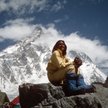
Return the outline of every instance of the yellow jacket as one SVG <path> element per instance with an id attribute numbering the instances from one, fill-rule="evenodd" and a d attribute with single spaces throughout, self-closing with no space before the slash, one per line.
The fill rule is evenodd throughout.
<path id="1" fill-rule="evenodd" d="M 57 49 L 59 50 L 57 50 L 53 52 L 51 57 L 49 61 L 46 70 L 47 68 L 47 72 L 48 78 L 50 81 L 60 81 L 64 79 L 67 72 L 71 71 L 75 71 L 75 69 L 73 63 L 71 62 L 70 61 L 67 57 L 66 59 L 66 56 L 63 56 L 61 52 L 61 50 Z"/>

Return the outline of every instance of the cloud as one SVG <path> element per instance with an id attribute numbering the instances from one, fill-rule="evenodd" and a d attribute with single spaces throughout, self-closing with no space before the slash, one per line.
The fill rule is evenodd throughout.
<path id="1" fill-rule="evenodd" d="M 38 42 L 40 43 L 44 43 L 49 46 L 50 46 L 50 49 L 52 49 L 52 48 L 57 41 L 61 39 L 65 40 L 66 43 L 68 48 L 68 51 L 73 50 L 74 50 L 78 51 L 83 52 L 89 56 L 95 64 L 102 64 L 104 66 L 108 67 L 108 46 L 106 46 L 102 45 L 100 40 L 95 39 L 93 40 L 83 37 L 79 35 L 78 34 L 77 32 L 69 34 L 70 35 L 66 35 L 62 34 L 59 30 L 58 32 L 54 25 L 50 25 L 48 28 L 44 28 L 43 26 L 43 29 L 44 35 L 39 38 Z"/>
<path id="2" fill-rule="evenodd" d="M 16 41 L 26 37 L 27 36 L 31 36 L 31 34 L 37 26 L 41 27 L 42 29 L 42 34 L 38 41 L 38 43 L 43 43 L 50 46 L 50 49 L 52 49 L 53 45 L 60 39 L 66 40 L 65 41 L 66 43 L 68 48 L 68 52 L 70 50 L 74 50 L 83 52 L 89 56 L 93 61 L 93 62 L 97 64 L 101 64 L 107 66 L 108 68 L 108 46 L 106 46 L 102 45 L 100 40 L 96 39 L 93 40 L 80 36 L 77 32 L 69 34 L 70 35 L 65 35 L 56 29 L 56 26 L 53 24 L 49 24 L 46 26 L 39 25 L 35 24 L 30 24 L 30 22 L 34 19 L 32 18 L 28 19 L 22 19 L 10 20 L 7 22 L 6 22 L 4 27 L 2 28 L 0 28 L 0 32 L 1 36 L 0 37 L 1 38 L 0 40 L 7 39 L 5 38 L 16 40 Z M 2 35 L 2 39 L 1 37 Z M 105 61 L 107 62 L 104 62 Z"/>
<path id="3" fill-rule="evenodd" d="M 94 40 L 88 39 L 79 35 L 76 33 L 71 33 L 70 35 L 65 38 L 67 43 L 69 47 L 69 49 L 71 49 L 83 52 L 87 54 L 93 61 L 93 62 L 98 64 L 103 61 L 107 59 L 108 59 L 107 55 L 108 53 L 108 47 L 103 45 L 102 45 L 100 41 L 95 39 Z"/>
<path id="4" fill-rule="evenodd" d="M 33 17 L 31 18 L 21 19 L 21 18 L 13 20 L 9 20 L 3 24 L 7 26 L 8 25 L 12 25 L 17 24 L 18 25 L 25 24 L 25 25 L 32 22 L 33 20 L 34 22 L 34 18 Z"/>
<path id="5" fill-rule="evenodd" d="M 31 12 L 35 9 L 37 9 L 37 11 L 41 11 L 42 10 L 47 6 L 48 0 L 7 0 L 9 1 L 4 0 L 0 0 L 0 12 L 4 11 L 8 11 L 11 10 L 17 12 L 15 11 L 19 11 L 24 12 L 26 10 L 28 12 L 31 11 Z M 29 7 L 28 11 L 26 9 L 28 8 L 26 7 Z"/>
<path id="6" fill-rule="evenodd" d="M 0 37 L 0 41 L 1 43 L 4 39 L 1 35 Z"/>
<path id="7" fill-rule="evenodd" d="M 64 20 L 65 21 L 69 19 L 69 16 L 68 15 L 64 15 L 64 17 L 63 18 L 54 20 L 54 23 L 58 23 L 62 22 L 62 24 Z"/>
<path id="8" fill-rule="evenodd" d="M 12 13 L 12 12 L 16 14 L 20 14 L 18 15 L 22 14 L 21 15 L 25 13 L 42 12 L 40 11 L 44 10 L 49 11 L 53 11 L 57 12 L 58 10 L 62 9 L 64 4 L 66 4 L 66 1 L 65 0 L 61 1 L 58 1 L 52 4 L 51 5 L 51 1 L 49 0 L 0 0 L 0 12 L 6 11 L 10 13 Z"/>
<path id="9" fill-rule="evenodd" d="M 64 8 L 64 4 L 68 3 L 65 1 L 59 2 L 61 1 L 57 1 L 57 3 L 52 6 L 51 11 L 55 11 L 56 12 Z"/>
<path id="10" fill-rule="evenodd" d="M 0 28 L 0 33 L 1 37 L 5 38 L 4 39 L 8 38 L 9 39 L 16 40 L 14 41 L 20 40 L 25 37 L 31 34 L 35 27 L 35 25 L 32 25 L 28 23 L 33 19 L 17 19 L 15 20 L 10 20 L 6 22 L 4 27 L 2 28 Z"/>

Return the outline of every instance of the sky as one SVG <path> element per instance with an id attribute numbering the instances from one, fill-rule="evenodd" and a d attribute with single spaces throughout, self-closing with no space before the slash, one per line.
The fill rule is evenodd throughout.
<path id="1" fill-rule="evenodd" d="M 69 43 L 73 42 L 72 43 L 72 47 L 74 49 L 80 50 L 86 53 L 97 63 L 104 63 L 104 65 L 108 66 L 108 62 L 103 61 L 108 61 L 108 39 L 107 34 L 108 36 L 108 29 L 107 31 L 108 25 L 108 0 L 0 0 L 0 51 L 4 50 L 6 48 L 11 45 L 14 45 L 15 43 L 32 34 L 32 33 L 37 26 L 44 28 L 44 30 L 48 31 L 47 34 L 49 33 L 49 35 L 52 34 L 56 35 L 56 40 L 63 36 L 66 41 L 69 46 L 67 47 L 69 48 L 71 47 Z M 48 41 L 47 39 L 51 37 L 49 36 L 48 38 L 44 37 L 44 40 Z M 52 41 L 54 40 L 55 36 Z"/>

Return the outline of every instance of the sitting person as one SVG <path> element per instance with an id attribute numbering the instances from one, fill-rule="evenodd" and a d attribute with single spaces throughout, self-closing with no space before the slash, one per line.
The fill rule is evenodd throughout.
<path id="1" fill-rule="evenodd" d="M 84 78 L 83 77 L 80 73 L 79 71 L 79 67 L 82 65 L 82 61 L 79 57 L 75 57 L 74 62 L 73 60 L 74 70 L 70 71 L 66 74 L 66 78 L 65 82 L 64 87 L 63 87 L 67 95 L 78 94 L 78 93 L 81 94 L 81 93 L 94 92 L 96 91 L 96 88 L 92 85 L 88 85 L 84 82 Z"/>
<path id="2" fill-rule="evenodd" d="M 70 61 L 66 56 L 67 47 L 64 41 L 62 40 L 61 40 L 57 41 L 57 42 L 54 46 L 52 52 L 52 54 L 47 66 L 47 75 L 50 82 L 55 85 L 60 85 L 65 78 L 65 77 L 67 73 L 67 72 L 72 71 L 74 67 L 73 66 L 71 61 L 70 63 Z"/>

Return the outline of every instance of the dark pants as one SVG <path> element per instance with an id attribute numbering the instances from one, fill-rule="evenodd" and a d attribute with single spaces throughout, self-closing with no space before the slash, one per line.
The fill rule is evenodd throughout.
<path id="1" fill-rule="evenodd" d="M 71 93 L 75 92 L 80 91 L 86 92 L 84 91 L 91 89 L 92 87 L 92 85 L 86 85 L 86 82 L 85 84 L 83 76 L 79 74 L 80 75 L 76 75 L 75 73 L 67 73 L 66 78 L 66 85 L 68 93 L 69 92 L 73 92 Z"/>

